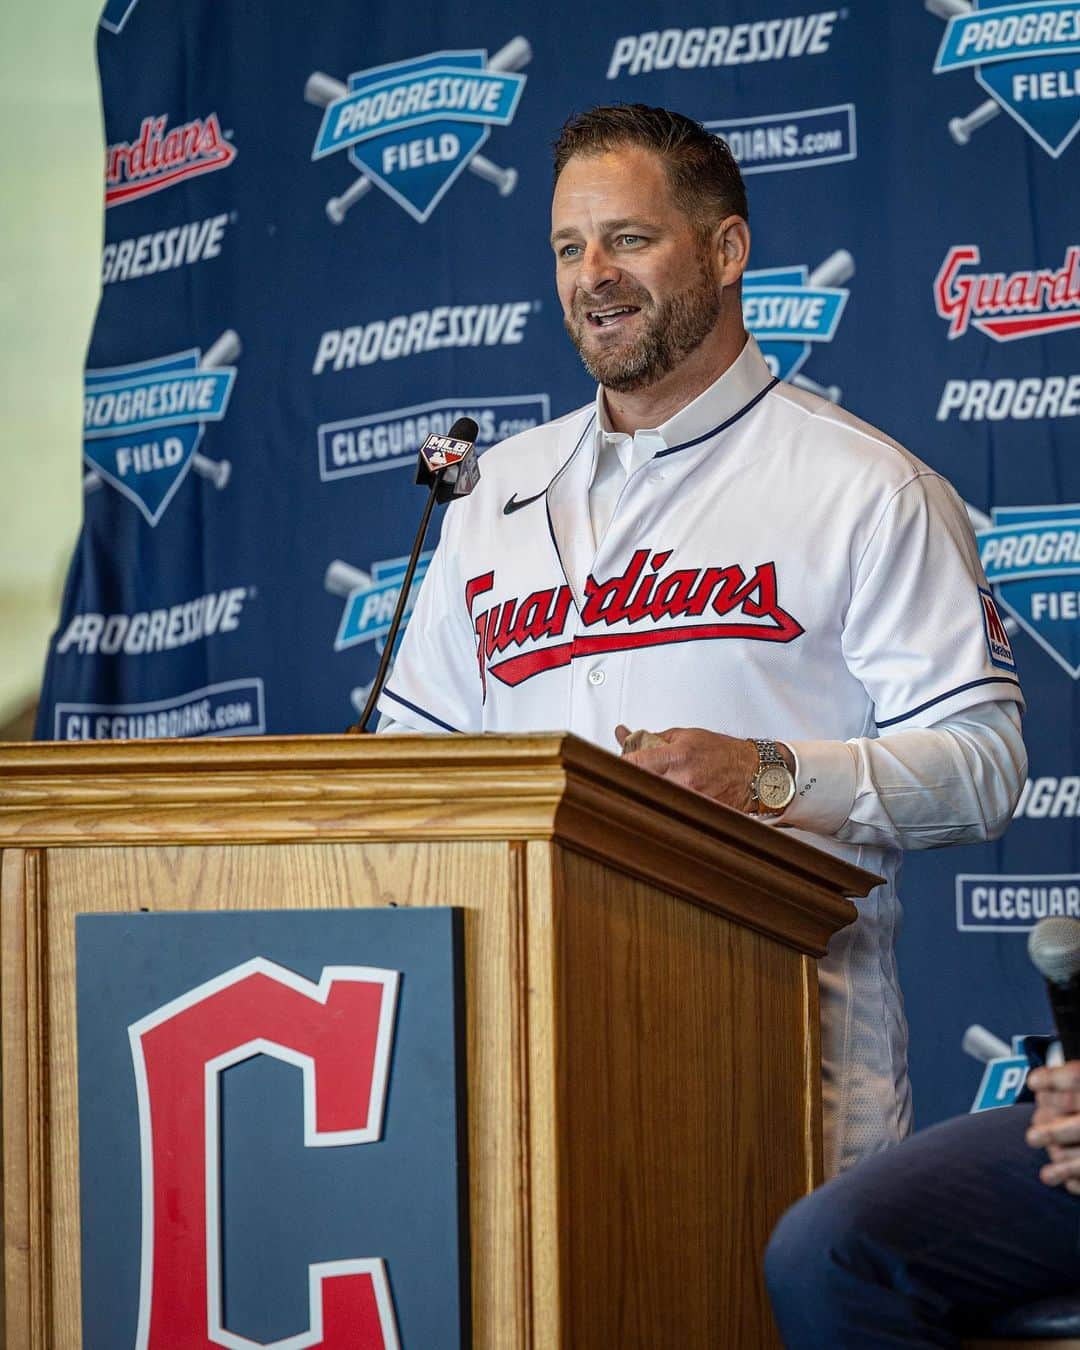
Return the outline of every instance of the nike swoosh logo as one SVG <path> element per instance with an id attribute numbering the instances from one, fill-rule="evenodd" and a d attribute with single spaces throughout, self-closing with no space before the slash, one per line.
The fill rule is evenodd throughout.
<path id="1" fill-rule="evenodd" d="M 538 500 L 546 495 L 546 488 L 533 496 L 519 500 L 516 499 L 516 494 L 512 494 L 511 498 L 505 503 L 503 510 L 503 515 L 509 515 L 518 510 Z"/>

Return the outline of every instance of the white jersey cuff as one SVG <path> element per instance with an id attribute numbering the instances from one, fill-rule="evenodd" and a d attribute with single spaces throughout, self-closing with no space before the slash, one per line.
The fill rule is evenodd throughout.
<path id="1" fill-rule="evenodd" d="M 804 740 L 786 743 L 791 750 L 796 762 L 795 780 L 796 790 L 794 799 L 777 820 L 778 825 L 795 827 L 822 835 L 833 835 L 847 820 L 854 804 L 857 773 L 856 756 L 848 742 L 836 740 Z"/>

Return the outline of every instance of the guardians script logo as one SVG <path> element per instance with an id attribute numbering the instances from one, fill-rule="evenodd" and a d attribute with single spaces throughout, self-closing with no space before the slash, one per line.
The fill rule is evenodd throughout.
<path id="1" fill-rule="evenodd" d="M 979 86 L 990 96 L 966 115 L 950 119 L 949 132 L 958 145 L 967 145 L 974 134 L 1004 111 L 1017 121 L 1046 153 L 1057 159 L 1080 130 L 1080 5 L 1074 0 L 951 0 L 925 0 L 927 10 L 948 21 L 934 64 L 935 75 L 971 69 Z"/>
<path id="2" fill-rule="evenodd" d="M 211 112 L 204 119 L 198 118 L 169 129 L 167 115 L 145 117 L 136 140 L 112 143 L 107 147 L 105 206 L 109 208 L 162 190 L 194 177 L 228 167 L 236 158 L 237 150 L 222 132 L 216 112 Z"/>
<path id="3" fill-rule="evenodd" d="M 1080 504 L 1009 508 L 993 507 L 990 525 L 976 534 L 982 566 L 1004 609 L 1073 679 L 1080 678 Z"/>
<path id="4" fill-rule="evenodd" d="M 934 281 L 934 297 L 937 314 L 948 323 L 949 340 L 963 336 L 970 326 L 999 342 L 1080 328 L 1080 245 L 1068 246 L 1061 267 L 1004 272 L 976 272 L 965 270 L 980 265 L 981 255 L 977 245 L 952 246 Z"/>
<path id="5" fill-rule="evenodd" d="M 527 77 L 515 73 L 532 59 L 531 44 L 519 35 L 488 59 L 485 49 L 443 51 L 350 74 L 347 85 L 322 72 L 313 72 L 305 85 L 305 100 L 326 109 L 312 151 L 313 161 L 344 150 L 359 175 L 341 196 L 331 198 L 325 206 L 330 221 L 340 225 L 349 209 L 376 184 L 421 224 L 426 221 L 452 184 L 466 168 L 496 188 L 501 196 L 509 196 L 517 185 L 517 169 L 502 168 L 477 153 L 489 138 L 491 127 L 511 124 Z"/>
<path id="6" fill-rule="evenodd" d="M 465 585 L 465 602 L 474 628 L 481 681 L 486 699 L 488 673 L 512 688 L 545 671 L 568 665 L 572 660 L 612 652 L 691 641 L 741 639 L 787 643 L 802 635 L 804 628 L 779 606 L 775 563 L 760 564 L 749 577 L 738 564 L 678 569 L 668 567 L 674 550 L 635 550 L 625 571 L 604 581 L 587 580 L 580 623 L 585 632 L 562 642 L 573 601 L 570 588 L 565 585 L 505 599 L 481 609 L 482 599 L 495 590 L 494 570 L 472 578 Z"/>
<path id="7" fill-rule="evenodd" d="M 230 462 L 210 459 L 197 453 L 207 423 L 224 419 L 237 372 L 231 364 L 241 352 L 240 338 L 229 329 L 204 353 L 194 349 L 120 367 L 85 370 L 83 454 L 89 470 L 83 481 L 84 492 L 94 491 L 106 481 L 135 504 L 152 527 L 156 525 L 191 468 L 221 490 L 230 479 Z"/>
<path id="8" fill-rule="evenodd" d="M 840 389 L 821 386 L 799 374 L 815 344 L 832 342 L 850 294 L 843 284 L 855 274 L 854 260 L 847 250 L 837 250 L 812 271 L 805 265 L 781 267 L 748 272 L 743 276 L 743 310 L 745 326 L 754 335 L 773 374 L 837 402 L 840 397 Z"/>

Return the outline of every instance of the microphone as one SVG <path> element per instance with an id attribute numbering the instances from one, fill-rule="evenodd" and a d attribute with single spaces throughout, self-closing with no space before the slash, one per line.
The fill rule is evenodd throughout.
<path id="1" fill-rule="evenodd" d="M 1044 919 L 1035 925 L 1029 936 L 1028 951 L 1033 963 L 1046 980 L 1051 1008 L 1066 1061 L 1080 1059 L 1080 920 L 1058 917 Z"/>
<path id="2" fill-rule="evenodd" d="M 435 485 L 435 501 L 441 504 L 469 494 L 475 488 L 480 476 L 475 450 L 475 442 L 478 435 L 478 425 L 471 417 L 461 417 L 455 421 L 447 436 L 429 435 L 421 448 L 418 459 L 416 481 L 417 485 Z"/>
<path id="3" fill-rule="evenodd" d="M 414 541 L 377 672 L 359 721 L 346 729 L 350 733 L 363 734 L 383 688 L 419 557 L 422 550 L 434 505 L 468 495 L 477 484 L 480 475 L 475 453 L 475 443 L 479 433 L 478 425 L 474 419 L 464 416 L 455 421 L 447 436 L 430 434 L 421 447 L 418 459 L 416 482 L 429 487 L 427 502 Z"/>

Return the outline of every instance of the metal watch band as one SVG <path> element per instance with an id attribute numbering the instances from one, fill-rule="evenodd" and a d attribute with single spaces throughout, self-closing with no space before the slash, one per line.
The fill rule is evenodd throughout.
<path id="1" fill-rule="evenodd" d="M 786 764 L 778 749 L 776 742 L 770 739 L 749 738 L 758 750 L 759 758 L 759 768 L 774 764 L 787 768 Z"/>

